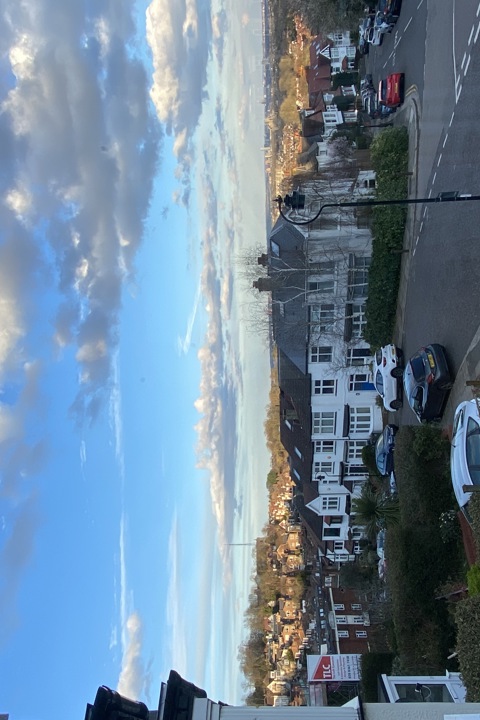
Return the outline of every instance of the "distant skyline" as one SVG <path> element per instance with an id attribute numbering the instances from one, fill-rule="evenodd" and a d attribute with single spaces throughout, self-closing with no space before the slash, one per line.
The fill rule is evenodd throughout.
<path id="1" fill-rule="evenodd" d="M 0 74 L 2 175 L 0 293 L 3 332 L 0 342 L 0 552 L 1 574 L 0 709 L 13 719 L 80 717 L 102 683 L 155 705 L 160 685 L 172 667 L 216 697 L 239 703 L 243 691 L 236 652 L 245 632 L 243 617 L 251 585 L 252 548 L 230 545 L 254 541 L 266 520 L 268 458 L 262 426 L 269 393 L 269 350 L 245 329 L 250 290 L 238 278 L 239 257 L 265 241 L 265 202 L 261 4 L 201 0 L 137 2 L 99 0 L 87 5 L 76 0 L 4 0 Z"/>

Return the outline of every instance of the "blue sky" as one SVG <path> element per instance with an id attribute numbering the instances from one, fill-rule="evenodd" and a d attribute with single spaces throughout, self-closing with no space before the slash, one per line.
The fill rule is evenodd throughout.
<path id="1" fill-rule="evenodd" d="M 150 3 L 104 0 L 5 0 L 1 8 L 0 117 L 1 190 L 0 219 L 0 680 L 1 710 L 14 719 L 80 717 L 102 683 L 155 705 L 161 681 L 172 667 L 225 702 L 239 702 L 242 690 L 236 661 L 252 569 L 251 546 L 266 519 L 265 481 L 269 463 L 262 432 L 269 387 L 269 359 L 264 340 L 245 331 L 250 294 L 239 276 L 240 257 L 265 241 L 265 206 L 260 3 L 231 0 L 154 0 Z"/>

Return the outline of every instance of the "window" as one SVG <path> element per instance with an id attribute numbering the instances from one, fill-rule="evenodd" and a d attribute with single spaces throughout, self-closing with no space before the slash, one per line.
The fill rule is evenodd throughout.
<path id="1" fill-rule="evenodd" d="M 300 483 L 301 481 L 301 477 L 297 470 L 295 469 L 293 469 L 293 473 L 296 478 Z"/>
<path id="2" fill-rule="evenodd" d="M 370 348 L 349 348 L 347 352 L 347 356 L 346 360 L 347 366 L 355 366 L 364 365 L 368 362 L 371 357 Z"/>
<path id="3" fill-rule="evenodd" d="M 324 539 L 328 539 L 341 536 L 340 535 L 340 528 L 324 527 L 323 532 L 323 537 Z"/>
<path id="4" fill-rule="evenodd" d="M 337 615 L 335 616 L 336 624 L 339 625 L 348 625 L 348 619 L 346 615 Z"/>
<path id="5" fill-rule="evenodd" d="M 344 516 L 340 515 L 336 516 L 330 516 L 330 526 L 337 525 L 342 525 L 344 518 Z"/>
<path id="6" fill-rule="evenodd" d="M 338 552 L 344 550 L 344 542 L 342 541 L 334 541 L 334 551 Z"/>
<path id="7" fill-rule="evenodd" d="M 367 440 L 350 440 L 347 444 L 347 460 L 350 461 L 358 460 L 362 461 L 362 450 L 367 444 Z"/>
<path id="8" fill-rule="evenodd" d="M 344 475 L 347 477 L 358 476 L 362 476 L 367 474 L 367 468 L 363 464 L 355 463 L 347 463 L 344 467 Z"/>
<path id="9" fill-rule="evenodd" d="M 361 553 L 361 549 L 360 542 L 355 540 L 353 548 L 353 553 L 355 554 L 359 554 Z"/>
<path id="10" fill-rule="evenodd" d="M 293 430 L 291 422 L 289 420 L 285 419 L 285 425 L 286 425 L 288 429 L 292 431 Z"/>
<path id="11" fill-rule="evenodd" d="M 322 434 L 335 433 L 336 419 L 336 412 L 313 412 L 313 434 Z"/>
<path id="12" fill-rule="evenodd" d="M 330 346 L 321 347 L 317 346 L 312 346 L 310 349 L 310 362 L 315 363 L 328 362 L 332 362 L 332 347 Z"/>
<path id="13" fill-rule="evenodd" d="M 362 605 L 357 603 L 352 603 L 351 605 L 351 609 L 354 610 L 362 610 Z"/>
<path id="14" fill-rule="evenodd" d="M 326 473 L 331 475 L 334 470 L 334 461 L 314 461 L 314 469 L 315 479 L 322 480 L 320 481 L 329 483 L 332 479 L 331 477 L 317 477 Z M 333 482 L 337 482 L 338 478 L 333 478 Z"/>
<path id="15" fill-rule="evenodd" d="M 349 391 L 354 391 L 371 390 L 372 386 L 369 373 L 357 373 L 349 376 Z"/>
<path id="16" fill-rule="evenodd" d="M 335 454 L 335 440 L 316 440 L 314 443 L 314 453 L 322 453 Z"/>
<path id="17" fill-rule="evenodd" d="M 359 304 L 354 303 L 352 306 L 352 338 L 359 339 L 363 337 L 363 331 L 366 324 L 365 307 L 365 303 Z"/>
<path id="18" fill-rule="evenodd" d="M 339 511 L 340 502 L 340 498 L 337 496 L 321 496 L 321 502 L 322 510 L 335 511 Z"/>
<path id="19" fill-rule="evenodd" d="M 367 632 L 362 630 L 363 631 L 358 631 L 358 629 L 355 633 L 356 638 L 367 638 Z"/>
<path id="20" fill-rule="evenodd" d="M 317 293 L 330 294 L 334 292 L 334 282 L 333 277 L 332 279 L 328 279 L 308 282 L 308 291 L 312 293 Z"/>
<path id="21" fill-rule="evenodd" d="M 336 380 L 330 379 L 322 379 L 320 380 L 314 380 L 314 395 L 336 395 Z"/>
<path id="22" fill-rule="evenodd" d="M 348 275 L 348 295 L 349 299 L 362 298 L 367 296 L 368 292 L 368 273 L 372 258 L 364 256 L 356 256 L 354 255 L 349 257 L 349 263 L 350 267 Z"/>
<path id="23" fill-rule="evenodd" d="M 362 434 L 367 435 L 370 433 L 371 425 L 371 416 L 372 408 L 367 406 L 365 407 L 350 407 L 350 427 L 349 425 L 350 434 Z"/>
<path id="24" fill-rule="evenodd" d="M 347 630 L 339 630 L 338 633 L 337 632 L 339 638 L 349 638 L 349 631 Z"/>
<path id="25" fill-rule="evenodd" d="M 320 332 L 325 333 L 332 329 L 335 319 L 335 306 L 332 304 L 323 304 L 319 305 L 310 305 L 310 323 L 317 325 Z"/>
<path id="26" fill-rule="evenodd" d="M 294 450 L 296 455 L 301 459 L 303 459 L 303 457 L 301 452 L 295 445 Z"/>
<path id="27" fill-rule="evenodd" d="M 315 269 L 319 274 L 324 275 L 333 275 L 336 269 L 336 264 L 334 260 L 316 262 L 313 258 L 310 258 L 309 261 L 310 268 Z"/>

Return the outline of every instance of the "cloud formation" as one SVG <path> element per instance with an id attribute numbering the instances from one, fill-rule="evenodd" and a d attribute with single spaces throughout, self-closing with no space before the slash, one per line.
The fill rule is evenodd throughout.
<path id="1" fill-rule="evenodd" d="M 46 403 L 39 390 L 44 365 L 61 360 L 66 350 L 78 363 L 78 394 L 71 398 L 73 415 L 78 423 L 93 421 L 104 406 L 111 387 L 112 357 L 118 344 L 118 328 L 124 282 L 134 274 L 136 254 L 141 242 L 163 135 L 151 105 L 146 70 L 132 48 L 136 30 L 130 3 L 101 0 L 86 5 L 73 0 L 3 0 L 0 9 L 1 34 L 0 43 L 0 267 L 0 387 L 14 387 L 15 402 L 8 405 L 0 398 L 0 512 L 6 519 L 0 547 L 0 576 L 7 578 L 0 596 L 3 618 L 15 614 L 14 599 L 20 575 L 35 550 L 34 536 L 39 523 L 33 477 L 44 468 L 48 439 L 42 436 Z"/>
<path id="2" fill-rule="evenodd" d="M 190 194 L 191 171 L 194 155 L 193 134 L 198 124 L 205 95 L 205 89 L 207 78 L 207 64 L 209 56 L 212 33 L 211 20 L 207 7 L 197 0 L 153 0 L 147 9 L 146 16 L 147 41 L 151 49 L 153 65 L 153 82 L 150 92 L 158 117 L 165 126 L 167 133 L 174 136 L 174 150 L 179 162 L 179 177 L 183 187 L 180 201 L 188 205 Z"/>

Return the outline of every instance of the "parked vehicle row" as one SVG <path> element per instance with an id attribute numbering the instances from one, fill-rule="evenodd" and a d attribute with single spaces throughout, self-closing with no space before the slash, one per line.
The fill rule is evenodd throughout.
<path id="1" fill-rule="evenodd" d="M 359 42 L 358 47 L 360 54 L 365 55 L 369 52 L 370 46 L 378 46 L 382 45 L 384 33 L 391 33 L 399 16 L 401 5 L 401 0 L 379 0 L 376 7 L 369 7 L 367 14 L 361 20 L 359 24 Z"/>

